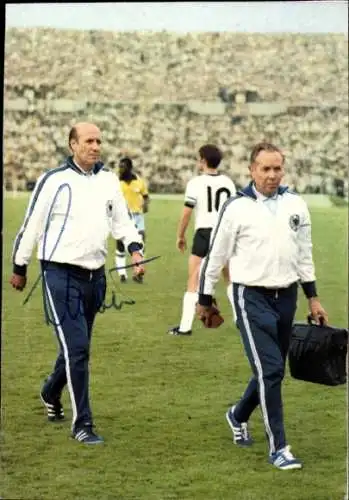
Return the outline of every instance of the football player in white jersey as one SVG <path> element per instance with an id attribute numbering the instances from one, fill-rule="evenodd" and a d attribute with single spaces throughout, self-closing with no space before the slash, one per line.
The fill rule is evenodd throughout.
<path id="1" fill-rule="evenodd" d="M 187 289 L 183 298 L 182 317 L 179 325 L 168 330 L 170 335 L 191 335 L 197 300 L 198 279 L 201 261 L 208 253 L 212 228 L 216 222 L 219 210 L 227 199 L 236 194 L 235 183 L 227 176 L 217 171 L 222 159 L 222 154 L 219 148 L 211 144 L 206 144 L 200 148 L 198 154 L 198 170 L 200 174 L 189 180 L 186 187 L 183 211 L 178 225 L 176 246 L 183 254 L 187 247 L 185 234 L 194 210 L 195 213 L 195 232 L 188 264 L 188 274 Z M 228 268 L 224 267 L 223 272 L 225 280 L 230 283 Z"/>

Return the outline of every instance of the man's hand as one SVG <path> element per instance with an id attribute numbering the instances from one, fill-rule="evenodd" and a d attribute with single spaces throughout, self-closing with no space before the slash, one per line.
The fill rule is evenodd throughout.
<path id="1" fill-rule="evenodd" d="M 131 256 L 131 261 L 133 265 L 134 263 L 133 272 L 134 276 L 142 276 L 145 274 L 145 270 L 143 265 L 137 265 L 137 263 L 142 261 L 145 259 L 144 258 L 141 253 L 137 252 L 133 252 Z"/>
<path id="2" fill-rule="evenodd" d="M 321 305 L 320 300 L 316 297 L 314 297 L 309 299 L 309 308 L 312 319 L 318 324 L 322 324 L 322 323 L 326 325 L 328 324 L 328 315 L 327 313 Z"/>
<path id="3" fill-rule="evenodd" d="M 14 273 L 9 281 L 13 288 L 14 288 L 17 290 L 21 291 L 25 288 L 26 284 L 26 277 Z"/>
<path id="4" fill-rule="evenodd" d="M 187 248 L 186 241 L 185 237 L 178 237 L 176 243 L 177 249 L 183 254 L 186 249 Z"/>

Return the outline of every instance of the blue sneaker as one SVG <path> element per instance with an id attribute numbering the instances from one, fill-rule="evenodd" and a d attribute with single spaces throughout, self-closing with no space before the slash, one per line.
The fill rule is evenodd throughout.
<path id="1" fill-rule="evenodd" d="M 248 427 L 246 422 L 238 422 L 234 417 L 234 412 L 235 406 L 234 406 L 226 412 L 226 419 L 233 433 L 234 443 L 240 446 L 246 447 L 252 445 L 253 441 L 248 431 Z"/>
<path id="2" fill-rule="evenodd" d="M 279 469 L 281 470 L 302 469 L 302 463 L 297 459 L 293 455 L 290 450 L 290 446 L 289 445 L 281 449 L 276 452 L 269 457 L 269 462 Z"/>
<path id="3" fill-rule="evenodd" d="M 85 425 L 75 430 L 72 435 L 73 438 L 82 443 L 90 445 L 100 444 L 104 442 L 104 439 L 93 432 L 93 426 L 89 424 Z"/>

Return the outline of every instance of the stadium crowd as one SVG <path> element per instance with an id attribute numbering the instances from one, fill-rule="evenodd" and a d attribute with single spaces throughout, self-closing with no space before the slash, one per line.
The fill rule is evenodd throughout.
<path id="1" fill-rule="evenodd" d="M 88 98 L 91 102 L 127 101 L 157 98 L 159 102 L 180 101 L 190 99 L 211 100 L 216 98 L 218 88 L 222 85 L 234 89 L 249 87 L 257 89 L 263 99 L 269 101 L 282 98 L 292 103 L 306 101 L 323 105 L 326 101 L 337 104 L 348 102 L 347 83 L 348 51 L 346 36 L 333 34 L 319 35 L 285 34 L 273 35 L 230 33 L 192 33 L 181 35 L 164 32 L 117 32 L 38 29 L 7 29 L 5 43 L 5 90 L 8 97 L 20 95 L 23 88 L 32 87 L 42 97 L 68 97 L 72 99 Z"/>
<path id="2" fill-rule="evenodd" d="M 178 35 L 165 32 L 153 33 L 55 30 L 41 29 L 10 29 L 6 30 L 5 49 L 4 175 L 6 187 L 22 189 L 44 170 L 54 167 L 67 153 L 66 136 L 71 124 L 80 119 L 91 119 L 101 127 L 104 139 L 103 158 L 106 163 L 115 162 L 126 153 L 134 158 L 136 167 L 147 180 L 151 190 L 167 192 L 182 192 L 195 164 L 196 150 L 204 143 L 213 142 L 222 147 L 224 154 L 223 168 L 238 184 L 244 184 L 248 178 L 248 152 L 253 144 L 263 139 L 270 140 L 284 149 L 292 172 L 286 181 L 299 191 L 330 192 L 334 178 L 346 178 L 348 142 L 348 40 L 342 35 L 308 35 L 295 34 L 273 35 L 213 33 Z M 202 115 L 191 112 L 185 104 L 188 100 L 219 101 L 218 90 L 223 87 L 232 91 L 255 90 L 263 102 L 284 101 L 294 106 L 294 112 L 275 116 L 241 116 L 234 119 L 231 108 L 227 105 L 225 115 Z M 70 114 L 39 107 L 38 103 L 61 98 L 86 102 L 86 109 Z M 6 100 L 25 98 L 30 106 L 27 111 L 6 110 Z"/>

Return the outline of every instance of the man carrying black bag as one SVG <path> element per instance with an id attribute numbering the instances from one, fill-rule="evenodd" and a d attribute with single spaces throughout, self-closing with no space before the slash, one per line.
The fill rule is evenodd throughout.
<path id="1" fill-rule="evenodd" d="M 269 143 L 260 143 L 253 148 L 250 161 L 251 184 L 228 200 L 220 211 L 217 223 L 213 229 L 209 252 L 202 265 L 200 275 L 198 315 L 201 319 L 212 316 L 214 290 L 223 266 L 229 261 L 230 274 L 233 278 L 231 301 L 244 346 L 253 374 L 241 399 L 226 412 L 226 419 L 233 434 L 234 443 L 241 446 L 252 445 L 247 423 L 253 411 L 260 406 L 269 446 L 269 463 L 281 470 L 300 469 L 303 463 L 291 453 L 285 434 L 281 389 L 297 303 L 297 292 L 299 282 L 308 301 L 310 314 L 316 323 L 328 323 L 328 317 L 317 296 L 312 250 L 310 214 L 303 199 L 280 184 L 284 174 L 284 156 L 279 148 Z"/>

